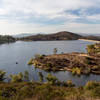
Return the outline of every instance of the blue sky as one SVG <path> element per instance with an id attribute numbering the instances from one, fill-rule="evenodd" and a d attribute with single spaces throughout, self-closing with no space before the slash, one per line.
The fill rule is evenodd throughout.
<path id="1" fill-rule="evenodd" d="M 40 33 L 38 32 L 51 33 L 61 31 L 69 31 L 77 33 L 100 33 L 100 0 L 0 0 L 0 34 L 10 34 L 29 33 Z"/>

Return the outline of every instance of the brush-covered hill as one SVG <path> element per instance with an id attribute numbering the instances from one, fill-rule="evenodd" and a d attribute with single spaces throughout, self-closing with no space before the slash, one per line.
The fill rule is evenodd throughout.
<path id="1" fill-rule="evenodd" d="M 19 40 L 30 41 L 46 41 L 59 40 L 76 40 L 83 37 L 83 36 L 70 32 L 64 31 L 60 32 L 51 34 L 41 34 L 29 36 L 27 37 L 19 38 Z"/>

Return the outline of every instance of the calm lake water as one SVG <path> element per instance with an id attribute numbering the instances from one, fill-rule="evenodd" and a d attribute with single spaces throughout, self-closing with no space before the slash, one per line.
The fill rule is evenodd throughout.
<path id="1" fill-rule="evenodd" d="M 35 69 L 32 65 L 32 67 L 30 67 L 27 65 L 27 61 L 36 54 L 52 54 L 54 48 L 58 48 L 58 53 L 65 52 L 63 53 L 76 52 L 86 52 L 86 50 L 85 49 L 87 44 L 91 44 L 94 42 L 80 41 L 82 40 L 77 40 L 75 41 L 47 41 L 29 42 L 25 42 L 19 41 L 14 43 L 8 44 L 6 44 L 0 45 L 0 69 L 1 69 L 7 72 L 7 76 L 9 74 L 14 74 L 20 72 L 24 72 L 26 70 L 28 71 L 30 75 L 30 79 L 32 80 L 39 81 L 38 72 L 40 71 L 42 72 L 44 76 L 48 73 L 44 71 L 39 69 Z M 100 81 L 100 76 L 98 75 L 94 75 L 92 74 L 88 76 L 84 75 L 79 76 L 81 77 L 74 76 L 70 73 L 72 72 L 64 71 L 60 71 L 55 73 L 51 72 L 52 74 L 62 81 L 72 80 L 73 83 L 77 85 L 75 86 L 84 85 L 87 81 L 92 80 Z M 15 63 L 18 62 L 18 64 Z M 45 79 L 44 80 L 45 82 Z"/>

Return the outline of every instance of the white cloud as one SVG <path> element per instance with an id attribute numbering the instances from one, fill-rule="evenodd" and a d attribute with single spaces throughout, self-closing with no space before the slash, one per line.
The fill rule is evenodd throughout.
<path id="1" fill-rule="evenodd" d="M 6 12 L 10 13 L 13 12 L 13 13 L 16 12 L 22 12 L 28 14 L 30 13 L 38 15 L 46 15 L 50 16 L 51 14 L 51 17 L 54 13 L 54 15 L 57 14 L 64 12 L 65 10 L 69 10 L 76 9 L 85 8 L 85 9 L 89 7 L 97 5 L 95 4 L 96 0 L 95 1 L 94 3 L 94 0 L 3 0 L 3 11 Z"/>
<path id="2" fill-rule="evenodd" d="M 76 20 L 79 19 L 86 19 L 90 21 L 100 21 L 100 16 L 99 14 L 91 15 L 91 16 L 86 13 L 85 14 L 85 10 L 92 7 L 96 7 L 100 8 L 99 6 L 100 4 L 100 0 L 2 0 L 0 4 L 0 32 L 3 33 L 7 33 L 14 34 L 12 33 L 33 32 L 51 32 L 56 31 L 67 30 L 81 32 L 81 31 L 84 32 L 99 32 L 100 30 L 99 28 L 100 26 L 99 24 L 89 24 L 77 23 Z M 49 26 L 49 23 L 45 25 L 48 21 L 45 21 L 48 20 L 56 20 L 60 21 L 64 20 L 66 24 L 55 24 L 57 25 L 51 24 Z M 67 12 L 71 10 L 80 10 L 80 15 L 75 14 L 71 14 L 70 12 Z M 27 20 L 34 20 L 37 19 L 37 22 L 33 21 L 35 22 L 27 23 Z M 39 20 L 45 20 L 44 22 L 39 23 Z M 44 24 L 42 27 L 41 24 Z"/>
<path id="3" fill-rule="evenodd" d="M 100 21 L 100 14 L 94 14 L 96 15 L 87 16 L 88 21 L 89 20 L 96 21 Z"/>

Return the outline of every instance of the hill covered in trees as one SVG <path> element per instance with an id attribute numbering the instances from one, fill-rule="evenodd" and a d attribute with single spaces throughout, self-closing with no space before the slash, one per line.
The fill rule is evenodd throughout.
<path id="1" fill-rule="evenodd" d="M 76 40 L 80 38 L 82 38 L 82 36 L 71 32 L 63 31 L 61 32 L 60 32 L 52 34 L 42 34 L 34 35 L 26 37 L 20 38 L 18 39 L 20 40 L 29 41 L 27 40 L 36 41 L 47 41 L 60 40 Z"/>
<path id="2" fill-rule="evenodd" d="M 4 35 L 6 36 L 0 35 L 0 44 L 7 43 L 15 42 L 15 38 L 11 37 L 13 36 Z"/>

